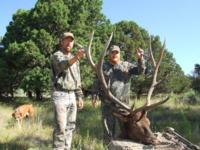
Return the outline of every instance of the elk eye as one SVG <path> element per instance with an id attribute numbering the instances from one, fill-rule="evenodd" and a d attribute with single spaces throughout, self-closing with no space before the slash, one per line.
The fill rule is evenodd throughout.
<path id="1" fill-rule="evenodd" d="M 147 128 L 143 127 L 144 133 L 147 134 L 148 132 Z"/>

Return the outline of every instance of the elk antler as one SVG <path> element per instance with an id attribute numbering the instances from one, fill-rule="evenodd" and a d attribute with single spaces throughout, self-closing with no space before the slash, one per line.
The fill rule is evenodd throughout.
<path id="1" fill-rule="evenodd" d="M 108 97 L 108 98 L 116 104 L 117 104 L 123 108 L 127 110 L 131 110 L 129 106 L 126 105 L 116 98 L 111 92 L 108 87 L 104 77 L 103 70 L 103 64 L 104 58 L 106 54 L 107 50 L 112 39 L 113 33 L 111 33 L 111 34 L 108 41 L 106 43 L 104 47 L 104 51 L 102 52 L 98 62 L 97 64 L 94 63 L 91 56 L 91 50 L 92 40 L 93 42 L 94 31 L 93 31 L 90 38 L 90 42 L 88 48 L 87 50 L 86 48 L 86 55 L 89 61 L 89 62 L 93 69 L 96 73 L 101 84 L 104 92 Z"/>
<path id="2" fill-rule="evenodd" d="M 151 109 L 156 107 L 166 102 L 169 98 L 170 97 L 167 97 L 163 100 L 159 102 L 149 105 L 144 104 L 144 106 L 138 108 L 134 110 L 133 110 L 127 105 L 123 103 L 112 94 L 105 80 L 103 70 L 103 63 L 105 55 L 112 38 L 113 34 L 112 32 L 111 34 L 108 41 L 106 42 L 104 50 L 101 54 L 101 55 L 97 64 L 94 63 L 92 59 L 91 52 L 91 47 L 94 34 L 94 32 L 92 32 L 88 49 L 86 49 L 86 54 L 90 64 L 97 75 L 104 92 L 108 99 L 117 105 L 117 107 L 114 107 L 112 111 L 114 111 L 112 113 L 122 121 L 126 127 L 127 128 L 122 131 L 122 136 L 124 133 L 124 137 L 130 139 L 147 144 L 158 144 L 159 142 L 156 137 L 152 132 L 150 128 L 150 122 L 148 118 L 146 116 L 146 112 Z M 160 53 L 160 57 L 158 63 L 156 63 L 153 57 L 153 54 L 151 54 L 152 61 L 153 61 L 155 65 L 154 69 L 153 78 L 152 84 L 149 90 L 148 95 L 149 101 L 147 98 L 147 103 L 149 102 L 150 103 L 150 99 L 155 86 L 157 83 L 156 81 L 158 69 L 160 65 L 163 55 L 164 45 Z"/>
<path id="3" fill-rule="evenodd" d="M 96 65 L 92 59 L 91 52 L 91 47 L 93 39 L 94 34 L 94 30 L 91 35 L 89 45 L 87 50 L 86 48 L 86 55 L 89 61 L 89 62 L 93 69 L 96 73 L 101 84 L 104 92 L 109 99 L 113 102 L 129 112 L 129 114 L 134 114 L 140 111 L 146 111 L 153 108 L 157 107 L 157 106 L 162 104 L 166 102 L 169 98 L 170 97 L 167 97 L 163 100 L 159 102 L 149 105 L 145 105 L 141 107 L 134 110 L 133 110 L 127 105 L 123 103 L 113 95 L 108 87 L 106 82 L 105 79 L 103 72 L 103 64 L 104 58 L 106 54 L 107 50 L 112 39 L 113 33 L 111 33 L 111 34 L 108 41 L 106 43 L 104 47 L 104 51 L 102 52 L 98 62 Z M 161 50 L 160 57 L 158 63 L 154 66 L 156 66 L 155 69 L 153 76 L 153 81 L 149 91 L 148 97 L 150 98 L 155 86 L 157 75 L 158 69 L 159 67 L 163 56 L 164 46 L 163 47 Z M 154 60 L 153 56 L 151 53 L 152 60 Z M 148 100 L 147 98 L 147 102 L 148 104 Z"/>
<path id="4" fill-rule="evenodd" d="M 139 108 L 138 108 L 131 113 L 136 113 L 142 111 L 146 111 L 154 108 L 164 103 L 169 100 L 169 96 L 165 97 L 164 100 L 158 102 L 150 105 L 150 102 L 152 94 L 156 85 L 160 83 L 160 81 L 157 81 L 157 76 L 160 65 L 163 57 L 165 45 L 165 40 L 162 47 L 160 50 L 160 54 L 159 57 L 158 62 L 155 61 L 152 50 L 151 43 L 151 38 L 150 36 L 149 45 L 149 51 L 153 67 L 154 68 L 153 73 L 153 79 L 150 87 L 148 91 L 148 94 L 146 100 L 146 104 L 143 106 Z"/>
<path id="5" fill-rule="evenodd" d="M 157 78 L 158 70 L 160 66 L 161 62 L 163 58 L 164 51 L 165 45 L 165 40 L 162 47 L 160 50 L 160 54 L 159 57 L 158 62 L 155 61 L 152 50 L 151 43 L 151 38 L 150 36 L 149 45 L 149 49 L 150 55 L 152 62 L 154 70 L 153 73 L 153 79 L 150 87 L 148 91 L 147 99 L 146 100 L 146 104 L 147 106 L 150 105 L 150 100 L 153 92 L 156 85 L 160 83 L 160 81 L 157 81 Z M 165 98 L 168 99 L 170 98 Z"/>

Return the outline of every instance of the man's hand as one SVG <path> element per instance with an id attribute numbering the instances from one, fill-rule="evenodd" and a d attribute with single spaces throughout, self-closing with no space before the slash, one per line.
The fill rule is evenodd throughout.
<path id="1" fill-rule="evenodd" d="M 136 50 L 136 54 L 138 59 L 143 59 L 144 54 L 144 50 L 140 48 L 137 48 Z"/>
<path id="2" fill-rule="evenodd" d="M 82 48 L 78 49 L 78 50 L 76 54 L 76 57 L 79 59 L 84 56 L 85 52 L 86 51 Z"/>
<path id="3" fill-rule="evenodd" d="M 83 109 L 84 105 L 84 103 L 82 99 L 78 101 L 78 109 Z"/>

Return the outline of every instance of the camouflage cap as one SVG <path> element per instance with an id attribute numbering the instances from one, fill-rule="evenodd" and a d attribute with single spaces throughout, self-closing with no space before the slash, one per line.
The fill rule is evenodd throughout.
<path id="1" fill-rule="evenodd" d="M 120 51 L 120 50 L 119 46 L 115 45 L 112 45 L 110 49 L 110 52 L 115 51 L 121 52 Z"/>
<path id="2" fill-rule="evenodd" d="M 62 38 L 63 39 L 69 37 L 71 37 L 74 41 L 74 37 L 73 33 L 69 32 L 64 32 Z"/>

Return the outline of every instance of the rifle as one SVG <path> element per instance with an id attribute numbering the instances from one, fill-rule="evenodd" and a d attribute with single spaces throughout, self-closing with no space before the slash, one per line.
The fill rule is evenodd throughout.
<path id="1" fill-rule="evenodd" d="M 165 131 L 173 135 L 180 141 L 190 148 L 192 150 L 200 150 L 199 146 L 196 145 L 192 143 L 182 136 L 176 132 L 175 132 L 174 128 L 170 127 L 166 127 L 168 128 L 165 128 Z"/>

